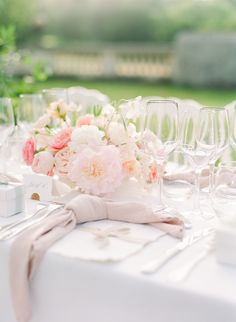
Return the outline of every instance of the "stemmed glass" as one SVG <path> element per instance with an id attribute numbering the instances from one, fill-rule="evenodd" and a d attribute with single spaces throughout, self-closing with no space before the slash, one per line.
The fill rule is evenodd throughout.
<path id="1" fill-rule="evenodd" d="M 6 163 L 4 159 L 5 157 L 3 151 L 4 144 L 6 144 L 8 137 L 13 133 L 14 129 L 14 116 L 12 103 L 10 98 L 0 98 L 0 150 L 1 152 L 2 170 L 4 174 L 5 170 Z"/>
<path id="2" fill-rule="evenodd" d="M 6 141 L 8 136 L 13 132 L 14 128 L 14 116 L 12 103 L 10 98 L 0 98 L 0 149 Z"/>
<path id="3" fill-rule="evenodd" d="M 165 208 L 163 197 L 163 172 L 164 166 L 169 154 L 174 151 L 178 143 L 178 105 L 175 101 L 167 100 L 151 100 L 146 103 L 146 112 L 144 125 L 144 129 L 142 135 L 142 139 L 144 146 L 146 150 L 154 159 L 157 165 L 158 171 L 158 198 L 159 208 L 161 209 Z"/>
<path id="4" fill-rule="evenodd" d="M 215 179 L 215 183 L 211 201 L 212 202 L 212 206 L 215 212 L 219 219 L 226 222 L 232 219 L 236 218 L 235 210 L 236 204 L 236 161 L 229 161 L 227 162 L 223 162 L 218 168 L 216 172 Z"/>
<path id="5" fill-rule="evenodd" d="M 46 106 L 42 96 L 41 94 L 21 94 L 19 98 L 19 103 L 17 117 L 17 123 L 22 131 L 26 133 L 31 129 L 33 125 L 39 118 L 39 117 L 43 115 L 46 110 Z"/>
<path id="6" fill-rule="evenodd" d="M 48 107 L 52 102 L 63 100 L 67 105 L 69 103 L 69 99 L 68 90 L 65 88 L 53 88 L 49 89 L 43 89 L 42 92 L 43 97 Z"/>
<path id="7" fill-rule="evenodd" d="M 208 165 L 216 150 L 216 145 L 215 141 L 216 137 L 215 122 L 213 115 L 211 113 L 207 113 L 203 107 L 200 111 L 196 109 L 194 113 L 188 113 L 187 110 L 184 115 L 180 132 L 180 140 L 181 148 L 189 163 L 195 170 L 195 188 L 196 190 L 194 196 L 194 208 L 193 210 L 194 214 L 203 214 L 200 205 L 200 176 L 203 168 Z"/>
<path id="8" fill-rule="evenodd" d="M 236 149 L 236 101 L 231 102 L 233 103 L 228 104 L 225 108 L 226 108 L 229 119 L 229 142 L 233 149 Z"/>
<path id="9" fill-rule="evenodd" d="M 209 192 L 211 196 L 214 186 L 214 177 L 215 165 L 216 161 L 220 158 L 225 150 L 229 144 L 229 128 L 228 115 L 226 109 L 222 108 L 214 107 L 203 107 L 200 112 L 203 124 L 205 119 L 205 126 L 210 126 L 211 130 L 214 135 L 212 138 L 208 138 L 208 143 L 210 139 L 212 143 L 215 147 L 215 150 L 211 157 L 209 161 Z M 205 134 L 206 138 L 210 135 Z M 210 124 L 208 123 L 210 119 Z M 201 144 L 201 141 L 198 142 Z"/>

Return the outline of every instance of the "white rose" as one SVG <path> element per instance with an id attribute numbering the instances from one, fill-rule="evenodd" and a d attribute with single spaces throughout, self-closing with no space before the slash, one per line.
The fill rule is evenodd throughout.
<path id="1" fill-rule="evenodd" d="M 124 125 L 116 122 L 111 122 L 108 129 L 108 133 L 111 143 L 115 145 L 120 145 L 126 143 L 128 139 L 128 134 L 124 127 Z"/>
<path id="2" fill-rule="evenodd" d="M 70 147 L 72 151 L 78 151 L 80 145 L 100 145 L 104 144 L 103 138 L 104 136 L 104 132 L 99 130 L 96 126 L 90 125 L 85 125 L 83 126 L 75 129 L 72 133 Z"/>

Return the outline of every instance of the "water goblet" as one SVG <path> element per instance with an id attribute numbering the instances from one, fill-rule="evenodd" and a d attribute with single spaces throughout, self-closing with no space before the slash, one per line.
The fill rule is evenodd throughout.
<path id="1" fill-rule="evenodd" d="M 196 109 L 195 111 L 190 113 L 186 112 L 183 117 L 180 132 L 180 145 L 183 152 L 189 163 L 195 171 L 195 186 L 193 214 L 203 215 L 200 205 L 200 191 L 201 185 L 200 178 L 202 171 L 208 164 L 214 154 L 216 149 L 215 140 L 215 128 L 216 127 L 212 126 L 213 122 L 209 114 L 206 119 L 206 115 L 200 111 Z"/>
<path id="2" fill-rule="evenodd" d="M 151 100 L 146 103 L 144 127 L 142 135 L 142 141 L 147 152 L 152 156 L 156 163 L 158 170 L 158 191 L 157 195 L 158 203 L 158 207 L 161 209 L 166 208 L 163 199 L 163 178 L 164 166 L 167 160 L 169 154 L 174 151 L 178 143 L 178 105 L 175 101 L 167 100 Z"/>
<path id="3" fill-rule="evenodd" d="M 222 108 L 214 107 L 203 107 L 200 111 L 201 125 L 202 129 L 201 130 L 201 135 L 198 139 L 199 144 L 203 148 L 204 146 L 211 150 L 214 144 L 214 152 L 211 157 L 209 161 L 209 191 L 210 197 L 213 190 L 214 184 L 214 173 L 215 165 L 216 161 L 220 158 L 229 144 L 229 128 L 228 115 L 226 109 Z M 205 130 L 206 127 L 209 130 Z"/>
<path id="4" fill-rule="evenodd" d="M 212 206 L 218 218 L 223 221 L 228 221 L 236 217 L 236 210 L 235 212 L 236 206 L 236 161 L 229 161 L 223 163 L 218 167 L 216 171 L 214 188 L 212 194 L 211 203 L 212 201 Z"/>
<path id="5" fill-rule="evenodd" d="M 14 128 L 14 116 L 12 103 L 10 98 L 2 97 L 4 98 L 0 98 L 0 149 L 6 141 L 8 136 L 13 132 Z"/>
<path id="6" fill-rule="evenodd" d="M 69 99 L 68 92 L 67 88 L 52 88 L 48 89 L 43 89 L 42 92 L 43 97 L 48 107 L 52 102 L 61 101 L 61 100 L 63 101 L 67 104 L 69 103 Z"/>
<path id="7" fill-rule="evenodd" d="M 27 135 L 27 132 L 31 129 L 33 125 L 39 118 L 41 116 L 45 113 L 46 109 L 46 107 L 45 103 L 41 94 L 21 94 L 19 98 L 19 104 L 17 114 L 17 123 L 22 131 Z"/>
<path id="8" fill-rule="evenodd" d="M 14 131 L 14 124 L 15 124 L 14 120 L 14 116 L 12 103 L 10 98 L 5 97 L 1 97 L 3 98 L 0 98 L 0 150 L 1 154 L 0 158 L 1 162 L 1 166 L 3 174 L 3 176 L 6 171 L 6 167 L 7 161 L 6 163 L 5 147 L 7 143 L 9 136 L 11 136 Z"/>

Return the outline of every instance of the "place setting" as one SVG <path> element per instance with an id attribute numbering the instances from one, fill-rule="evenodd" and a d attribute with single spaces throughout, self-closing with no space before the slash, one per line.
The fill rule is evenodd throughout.
<path id="1" fill-rule="evenodd" d="M 157 255 L 153 252 L 150 257 L 140 261 L 134 271 L 145 277 L 156 275 L 180 255 L 196 245 L 201 245 L 197 254 L 186 259 L 166 276 L 165 280 L 174 285 L 183 284 L 199 265 L 214 252 L 218 262 L 234 265 L 235 218 L 232 210 L 235 202 L 235 165 L 233 161 L 224 161 L 225 155 L 234 141 L 232 133 L 233 120 L 229 119 L 227 108 L 202 107 L 191 107 L 191 114 L 186 107 L 186 101 L 169 98 L 138 98 L 111 103 L 104 99 L 103 105 L 94 105 L 90 95 L 88 105 L 73 100 L 76 90 L 59 89 L 45 90 L 42 94 L 22 96 L 20 101 L 18 123 L 14 125 L 12 104 L 10 98 L 0 98 L 1 116 L 0 131 L 3 138 L 1 148 L 0 198 L 2 202 L 0 224 L 0 246 L 9 248 L 9 262 L 8 271 L 12 302 L 17 322 L 29 322 L 34 315 L 31 305 L 32 300 L 31 285 L 47 253 L 67 258 L 107 265 L 128 261 L 134 256 L 141 258 L 144 251 L 153 245 L 162 245 Z M 168 246 L 162 247 L 168 239 Z M 76 98 L 81 94 L 79 89 Z"/>

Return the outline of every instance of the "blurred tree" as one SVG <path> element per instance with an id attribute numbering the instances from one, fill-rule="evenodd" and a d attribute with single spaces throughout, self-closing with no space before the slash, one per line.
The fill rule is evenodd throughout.
<path id="1" fill-rule="evenodd" d="M 34 28 L 35 6 L 37 1 L 31 0 L 33 1 L 25 0 L 0 0 L 0 25 L 7 26 L 11 24 L 15 26 L 17 38 L 17 43 L 21 43 L 21 42 L 26 40 L 30 35 L 30 34 Z"/>
<path id="2" fill-rule="evenodd" d="M 11 79 L 9 71 L 9 66 L 13 58 L 15 51 L 15 29 L 12 25 L 8 27 L 0 27 L 0 96 L 4 96 L 9 94 L 9 87 L 8 87 L 11 81 Z"/>
<path id="3" fill-rule="evenodd" d="M 71 42 L 77 41 L 116 42 L 162 42 L 173 41 L 177 33 L 184 31 L 236 31 L 236 0 L 138 0 L 58 0 L 0 0 L 0 24 L 6 26 L 12 23 L 16 28 L 17 44 L 21 46 L 26 45 L 30 45 L 39 46 L 43 44 L 42 40 L 45 34 L 51 48 L 60 44 L 64 46 Z"/>
<path id="4" fill-rule="evenodd" d="M 15 64 L 32 64 L 32 81 L 43 81 L 47 79 L 46 66 L 42 62 L 38 62 L 34 63 L 31 60 L 30 55 L 22 55 L 20 51 L 16 48 L 15 28 L 12 24 L 8 26 L 0 26 L 0 96 L 10 96 L 15 94 L 14 91 L 15 87 L 14 84 L 22 81 L 17 79 L 16 80 L 14 73 L 13 74 Z"/>

